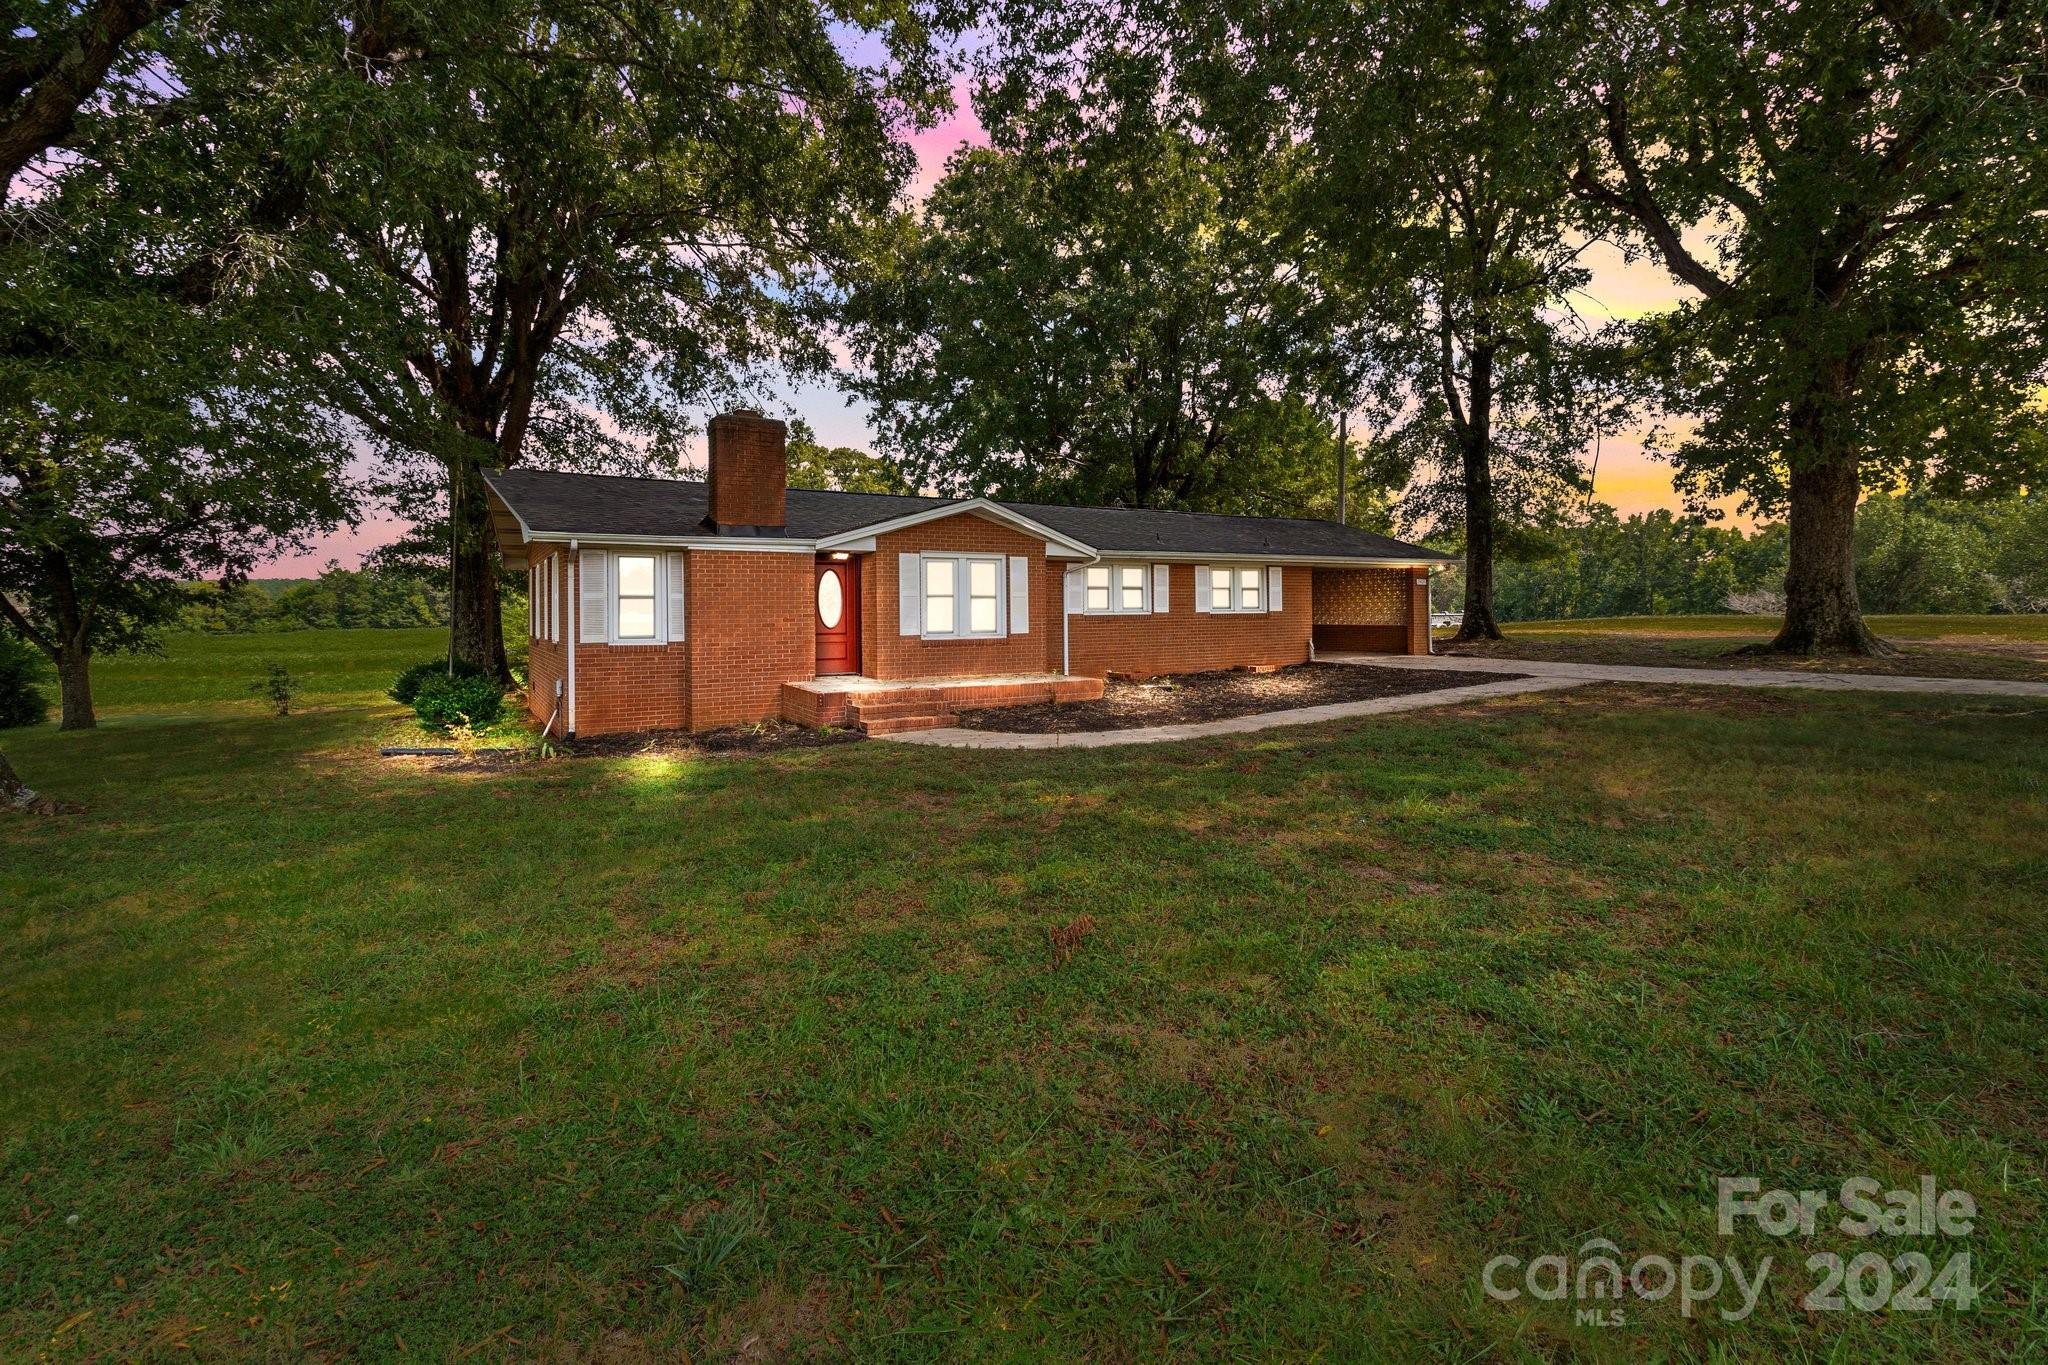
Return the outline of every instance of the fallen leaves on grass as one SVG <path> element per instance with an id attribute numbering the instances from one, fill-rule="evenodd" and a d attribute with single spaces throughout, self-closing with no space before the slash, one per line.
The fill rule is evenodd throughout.
<path id="1" fill-rule="evenodd" d="M 1084 939 L 1094 932 L 1096 924 L 1092 916 L 1082 915 L 1062 925 L 1056 926 L 1048 931 L 1048 936 L 1054 950 L 1057 963 L 1064 964 L 1070 962 L 1074 951 Z"/>

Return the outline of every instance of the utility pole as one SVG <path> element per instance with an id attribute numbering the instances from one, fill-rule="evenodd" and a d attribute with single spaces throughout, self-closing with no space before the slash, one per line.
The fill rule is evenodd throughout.
<path id="1" fill-rule="evenodd" d="M 1337 519 L 1340 525 L 1348 525 L 1347 504 L 1348 440 L 1348 412 L 1340 412 L 1340 417 L 1337 450 Z"/>

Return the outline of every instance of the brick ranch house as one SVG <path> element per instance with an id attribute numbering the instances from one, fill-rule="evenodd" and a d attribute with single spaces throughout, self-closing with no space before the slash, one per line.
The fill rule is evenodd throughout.
<path id="1" fill-rule="evenodd" d="M 785 424 L 741 410 L 711 419 L 706 483 L 512 469 L 487 474 L 494 525 L 505 562 L 530 574 L 529 711 L 553 735 L 587 735 L 673 728 L 699 731 L 778 717 L 809 725 L 861 725 L 872 733 L 942 724 L 954 707 L 1099 697 L 1104 678 L 1304 663 L 1319 649 L 1419 654 L 1428 650 L 1428 572 L 1448 555 L 1325 521 L 786 489 Z"/>

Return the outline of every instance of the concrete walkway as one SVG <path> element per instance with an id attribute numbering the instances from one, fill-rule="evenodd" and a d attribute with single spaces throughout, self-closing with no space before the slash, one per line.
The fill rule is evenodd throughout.
<path id="1" fill-rule="evenodd" d="M 1321 705 L 1193 723 L 1117 731 L 1018 734 L 949 727 L 872 736 L 890 742 L 988 750 L 1086 749 L 1174 741 L 1250 733 L 1274 728 L 1402 712 L 1469 701 L 1570 688 L 1582 685 L 1577 679 L 1531 677 L 1389 697 Z"/>
<path id="2" fill-rule="evenodd" d="M 1523 660 L 1489 657 L 1445 656 L 1392 656 L 1348 653 L 1318 655 L 1320 661 L 1432 671 L 1456 671 L 1525 674 L 1538 678 L 1584 682 L 1623 682 L 1671 685 L 1949 694 L 1983 696 L 2048 697 L 2048 682 L 1903 676 L 1745 668 L 1635 666 Z"/>

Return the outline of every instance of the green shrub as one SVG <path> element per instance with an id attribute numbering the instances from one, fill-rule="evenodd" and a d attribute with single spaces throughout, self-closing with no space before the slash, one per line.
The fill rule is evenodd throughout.
<path id="1" fill-rule="evenodd" d="M 48 667 L 44 657 L 33 647 L 7 631 L 0 631 L 0 730 L 40 724 L 46 720 L 49 707 L 48 695 L 38 686 L 48 677 Z"/>
<path id="2" fill-rule="evenodd" d="M 423 726 L 431 730 L 444 731 L 464 725 L 480 729 L 495 723 L 502 715 L 504 694 L 496 679 L 471 673 L 450 679 L 444 673 L 434 675 L 420 684 L 413 702 L 416 715 Z"/>
<path id="3" fill-rule="evenodd" d="M 427 679 L 439 677 L 446 681 L 449 673 L 449 662 L 444 658 L 419 663 L 404 670 L 396 679 L 387 694 L 391 699 L 404 705 L 413 705 Z M 480 678 L 488 676 L 485 670 L 473 664 L 458 660 L 454 665 L 454 677 L 459 678 Z"/>
<path id="4" fill-rule="evenodd" d="M 265 660 L 265 676 L 252 684 L 250 690 L 268 700 L 278 718 L 289 716 L 293 699 L 303 690 L 302 685 L 289 671 L 286 665 L 274 660 Z"/>

